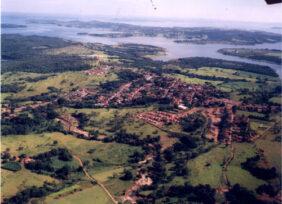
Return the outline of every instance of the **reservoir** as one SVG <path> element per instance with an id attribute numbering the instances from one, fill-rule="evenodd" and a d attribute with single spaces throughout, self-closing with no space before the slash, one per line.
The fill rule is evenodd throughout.
<path id="1" fill-rule="evenodd" d="M 77 33 L 95 33 L 99 34 L 106 33 L 112 33 L 112 31 L 106 29 L 86 28 L 64 27 L 55 25 L 45 24 L 37 24 L 29 23 L 30 17 L 22 18 L 15 16 L 2 18 L 3 23 L 19 24 L 28 26 L 24 28 L 8 28 L 2 29 L 2 33 L 29 35 L 36 35 L 58 37 L 73 41 L 82 42 L 99 43 L 111 45 L 115 45 L 121 43 L 132 43 L 152 45 L 164 48 L 166 51 L 165 55 L 154 57 L 155 60 L 163 60 L 165 61 L 173 59 L 188 57 L 207 57 L 227 60 L 243 62 L 268 66 L 275 70 L 281 78 L 282 75 L 281 70 L 281 65 L 274 64 L 267 62 L 260 61 L 225 55 L 217 52 L 219 49 L 226 48 L 251 48 L 274 49 L 282 50 L 282 43 L 269 43 L 253 45 L 241 45 L 219 44 L 203 44 L 181 43 L 175 43 L 173 39 L 169 39 L 162 37 L 142 37 L 144 36 L 136 37 L 117 38 L 101 37 L 96 37 L 85 35 L 77 35 Z"/>

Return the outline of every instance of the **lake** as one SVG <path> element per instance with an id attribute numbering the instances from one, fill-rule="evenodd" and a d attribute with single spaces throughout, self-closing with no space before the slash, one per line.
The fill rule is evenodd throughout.
<path id="1" fill-rule="evenodd" d="M 166 55 L 156 57 L 153 59 L 166 61 L 168 60 L 187 57 L 208 57 L 220 59 L 236 61 L 256 64 L 268 66 L 274 69 L 282 78 L 281 65 L 274 64 L 255 60 L 246 59 L 238 57 L 224 55 L 216 51 L 222 48 L 234 48 L 238 47 L 249 48 L 255 48 L 282 49 L 282 43 L 269 43 L 254 45 L 239 45 L 239 46 L 227 44 L 193 44 L 189 43 L 185 44 L 181 43 L 175 43 L 172 39 L 168 39 L 163 37 L 138 37 L 118 38 L 96 37 L 84 35 L 76 35 L 80 32 L 95 33 L 113 33 L 109 30 L 92 28 L 91 29 L 67 27 L 63 27 L 55 25 L 39 24 L 32 24 L 27 21 L 31 19 L 35 19 L 35 17 L 25 16 L 26 17 L 18 16 L 4 16 L 1 23 L 23 24 L 27 26 L 26 28 L 8 28 L 2 29 L 2 33 L 16 33 L 26 35 L 37 35 L 57 37 L 63 38 L 69 40 L 81 42 L 101 43 L 111 45 L 122 43 L 134 43 L 152 45 L 162 47 L 166 50 Z M 257 27 L 257 28 L 265 31 L 269 31 L 270 27 Z M 46 19 L 46 17 L 36 17 L 36 19 Z M 160 25 L 160 23 L 156 23 L 156 27 Z M 67 18 L 62 20 L 72 20 Z M 147 25 L 151 22 L 146 21 Z M 253 24 L 251 28 L 255 29 Z M 138 24 L 142 25 L 142 22 Z"/>

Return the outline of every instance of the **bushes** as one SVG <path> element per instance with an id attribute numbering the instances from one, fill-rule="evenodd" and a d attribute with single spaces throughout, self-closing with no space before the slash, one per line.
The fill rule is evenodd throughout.
<path id="1" fill-rule="evenodd" d="M 122 173 L 124 174 L 120 177 L 118 178 L 125 181 L 133 180 L 131 179 L 133 179 L 133 175 L 132 174 L 129 170 L 126 170 Z"/>
<path id="2" fill-rule="evenodd" d="M 28 134 L 32 132 L 41 133 L 46 131 L 49 132 L 57 131 L 61 131 L 63 130 L 61 126 L 58 122 L 54 120 L 57 116 L 58 115 L 53 109 L 50 105 L 46 107 L 39 107 L 41 108 L 31 110 L 32 115 L 34 116 L 31 116 L 26 113 L 22 113 L 15 117 L 10 119 L 2 119 L 1 123 L 2 127 L 2 135 L 23 135 Z"/>
<path id="3" fill-rule="evenodd" d="M 192 149 L 195 149 L 197 146 L 196 139 L 188 136 L 181 136 L 179 140 L 180 142 L 175 143 L 173 147 L 173 148 L 175 152 L 180 151 L 188 151 Z"/>
<path id="4" fill-rule="evenodd" d="M 230 190 L 230 191 L 225 194 L 227 202 L 231 204 L 258 204 L 261 203 L 257 200 L 252 192 L 247 190 L 247 189 L 242 187 L 238 184 L 235 184 Z"/>
<path id="5" fill-rule="evenodd" d="M 30 170 L 37 173 L 42 173 L 44 172 L 50 174 L 55 177 L 61 179 L 67 179 L 69 174 L 73 171 L 72 170 L 68 165 L 65 165 L 61 168 L 56 168 L 56 167 L 52 165 L 52 160 L 55 156 L 56 157 L 60 160 L 65 162 L 72 161 L 72 156 L 67 149 L 59 148 L 57 149 L 53 149 L 47 152 L 39 154 L 38 155 L 33 157 L 34 161 L 26 164 L 25 167 Z"/>
<path id="6" fill-rule="evenodd" d="M 72 116 L 76 118 L 79 122 L 79 128 L 83 129 L 87 124 L 89 120 L 89 117 L 84 113 L 73 113 Z"/>
<path id="7" fill-rule="evenodd" d="M 275 167 L 269 168 L 263 168 L 258 166 L 258 163 L 260 159 L 261 159 L 259 155 L 257 155 L 251 158 L 248 158 L 245 162 L 241 163 L 242 168 L 247 170 L 254 176 L 260 179 L 267 180 L 272 179 L 277 177 L 276 169 Z"/>
<path id="8" fill-rule="evenodd" d="M 256 190 L 257 193 L 263 195 L 261 194 L 266 194 L 270 196 L 270 197 L 274 197 L 277 193 L 277 192 L 271 185 L 267 184 L 262 184 L 264 185 L 259 186 Z"/>
<path id="9" fill-rule="evenodd" d="M 171 197 L 183 198 L 186 197 L 188 201 L 198 203 L 211 204 L 215 203 L 215 197 L 214 199 L 215 194 L 215 190 L 213 189 L 208 185 L 199 185 L 194 187 L 189 185 L 186 183 L 185 185 L 181 186 L 173 186 L 169 187 L 168 191 L 166 192 L 166 196 Z"/>
<path id="10" fill-rule="evenodd" d="M 18 85 L 20 84 L 1 84 L 1 92 L 4 93 L 17 93 L 21 91 L 26 87 L 22 86 Z"/>
<path id="11" fill-rule="evenodd" d="M 181 122 L 180 123 L 184 131 L 188 132 L 192 132 L 203 126 L 205 122 L 205 118 L 201 115 L 197 114 L 191 114 L 186 117 L 182 118 Z"/>
<path id="12" fill-rule="evenodd" d="M 3 203 L 8 204 L 21 204 L 28 203 L 28 201 L 32 198 L 38 198 L 46 196 L 54 192 L 56 192 L 64 188 L 65 187 L 62 183 L 62 185 L 57 185 L 49 183 L 43 183 L 45 184 L 41 187 L 37 187 L 33 186 L 26 189 L 7 199 L 6 200 L 5 198 Z"/>
<path id="13" fill-rule="evenodd" d="M 18 162 L 7 162 L 2 164 L 1 163 L 1 168 L 5 169 L 6 170 L 14 171 L 15 172 L 21 170 L 22 167 L 21 166 Z"/>

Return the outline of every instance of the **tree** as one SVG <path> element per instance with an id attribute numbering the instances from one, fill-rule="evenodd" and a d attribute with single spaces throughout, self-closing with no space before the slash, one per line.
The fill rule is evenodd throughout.
<path id="1" fill-rule="evenodd" d="M 239 184 L 235 184 L 231 189 L 230 191 L 225 194 L 226 198 L 227 201 L 231 204 L 258 204 L 260 203 L 255 197 L 253 193 L 245 188 L 241 187 Z"/>
<path id="2" fill-rule="evenodd" d="M 66 165 L 61 168 L 55 171 L 55 176 L 60 179 L 67 179 L 69 174 L 71 171 L 70 167 L 67 165 Z"/>
<path id="3" fill-rule="evenodd" d="M 133 177 L 132 173 L 128 170 L 124 170 L 123 175 L 120 177 L 118 178 L 125 181 L 132 180 L 133 178 Z"/>

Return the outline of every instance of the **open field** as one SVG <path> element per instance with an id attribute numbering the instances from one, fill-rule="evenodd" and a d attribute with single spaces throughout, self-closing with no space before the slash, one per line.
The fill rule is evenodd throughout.
<path id="1" fill-rule="evenodd" d="M 8 170 L 2 170 L 2 190 L 5 198 L 11 197 L 12 203 L 17 199 L 27 203 L 60 204 L 108 204 L 117 202 L 126 203 L 151 203 L 229 203 L 228 197 L 222 192 L 229 191 L 232 195 L 232 187 L 237 183 L 249 190 L 257 197 L 256 188 L 267 183 L 277 190 L 281 181 L 271 169 L 264 169 L 274 167 L 281 177 L 281 116 L 280 103 L 281 80 L 270 67 L 203 57 L 184 58 L 166 61 L 153 61 L 148 58 L 161 53 L 163 49 L 159 47 L 132 43 L 128 44 L 109 45 L 86 43 L 74 43 L 57 38 L 34 36 L 6 35 L 7 43 L 5 48 L 6 66 L 3 75 L 3 100 L 1 157 Z M 54 182 L 54 185 L 44 185 L 45 181 Z M 248 166 L 250 160 L 256 160 Z M 26 189 L 34 185 L 34 189 Z"/>
<path id="2" fill-rule="evenodd" d="M 89 124 L 84 128 L 87 130 L 99 130 L 100 134 L 112 134 L 112 131 L 110 131 L 116 124 L 118 121 L 120 127 L 125 130 L 129 133 L 134 133 L 142 137 L 146 137 L 148 135 L 156 136 L 159 135 L 166 135 L 166 133 L 153 126 L 136 119 L 135 116 L 138 113 L 155 109 L 155 107 L 151 106 L 146 108 L 124 108 L 116 109 L 110 108 L 88 109 L 75 109 L 69 108 L 60 110 L 60 112 L 75 113 L 75 112 L 80 113 L 84 113 L 88 115 L 90 119 Z"/>
<path id="3" fill-rule="evenodd" d="M 26 87 L 24 90 L 19 93 L 13 95 L 16 97 L 22 98 L 41 94 L 42 93 L 48 93 L 48 87 L 54 87 L 63 92 L 67 92 L 73 89 L 75 89 L 85 87 L 97 86 L 100 82 L 111 81 L 116 79 L 116 75 L 112 73 L 104 77 L 100 77 L 83 74 L 82 72 L 64 72 L 66 73 L 58 74 L 55 76 L 48 77 L 47 79 L 36 82 L 30 83 L 25 83 Z"/>
<path id="4" fill-rule="evenodd" d="M 122 165 L 127 163 L 128 155 L 131 155 L 135 150 L 139 150 L 139 148 L 126 145 L 122 144 L 112 143 L 104 143 L 79 139 L 73 136 L 69 135 L 65 135 L 61 133 L 45 133 L 47 134 L 19 136 L 14 136 L 4 137 L 2 140 L 2 149 L 6 149 L 9 148 L 10 153 L 13 155 L 25 154 L 30 155 L 35 155 L 51 149 L 49 148 L 63 147 L 67 148 L 71 153 L 79 156 L 84 160 L 92 160 L 93 158 L 100 159 L 104 165 Z M 54 140 L 58 142 L 58 144 L 54 146 L 53 144 Z M 88 151 L 94 149 L 93 153 L 88 153 Z M 22 146 L 23 148 L 18 149 Z"/>
<path id="5" fill-rule="evenodd" d="M 1 189 L 2 197 L 1 199 L 9 197 L 14 195 L 18 192 L 32 186 L 41 186 L 43 185 L 45 181 L 52 182 L 59 182 L 55 179 L 45 175 L 41 175 L 34 173 L 33 173 L 29 171 L 24 168 L 21 170 L 16 172 L 12 172 L 7 170 L 1 169 Z"/>
<path id="6" fill-rule="evenodd" d="M 224 161 L 230 153 L 230 148 L 221 145 L 214 148 L 208 152 L 199 156 L 196 158 L 188 162 L 188 169 L 190 170 L 191 174 L 188 181 L 190 183 L 193 185 L 204 184 L 208 184 L 215 188 L 217 188 L 223 185 L 222 172 L 222 166 Z M 240 164 L 250 157 L 255 154 L 255 150 L 251 144 L 234 144 L 235 152 L 235 156 L 230 164 L 227 169 L 227 177 L 231 184 L 239 183 L 243 186 L 251 190 L 253 190 L 260 185 L 265 182 L 252 176 L 248 171 L 241 169 Z"/>
<path id="7" fill-rule="evenodd" d="M 84 204 L 93 203 L 95 200 L 95 204 L 112 204 L 112 202 L 109 198 L 107 194 L 104 192 L 102 188 L 97 185 L 88 184 L 81 184 L 83 185 L 76 184 L 75 186 L 68 188 L 54 194 L 52 194 L 48 196 L 44 199 L 44 203 L 57 204 L 75 204 L 79 203 Z"/>

